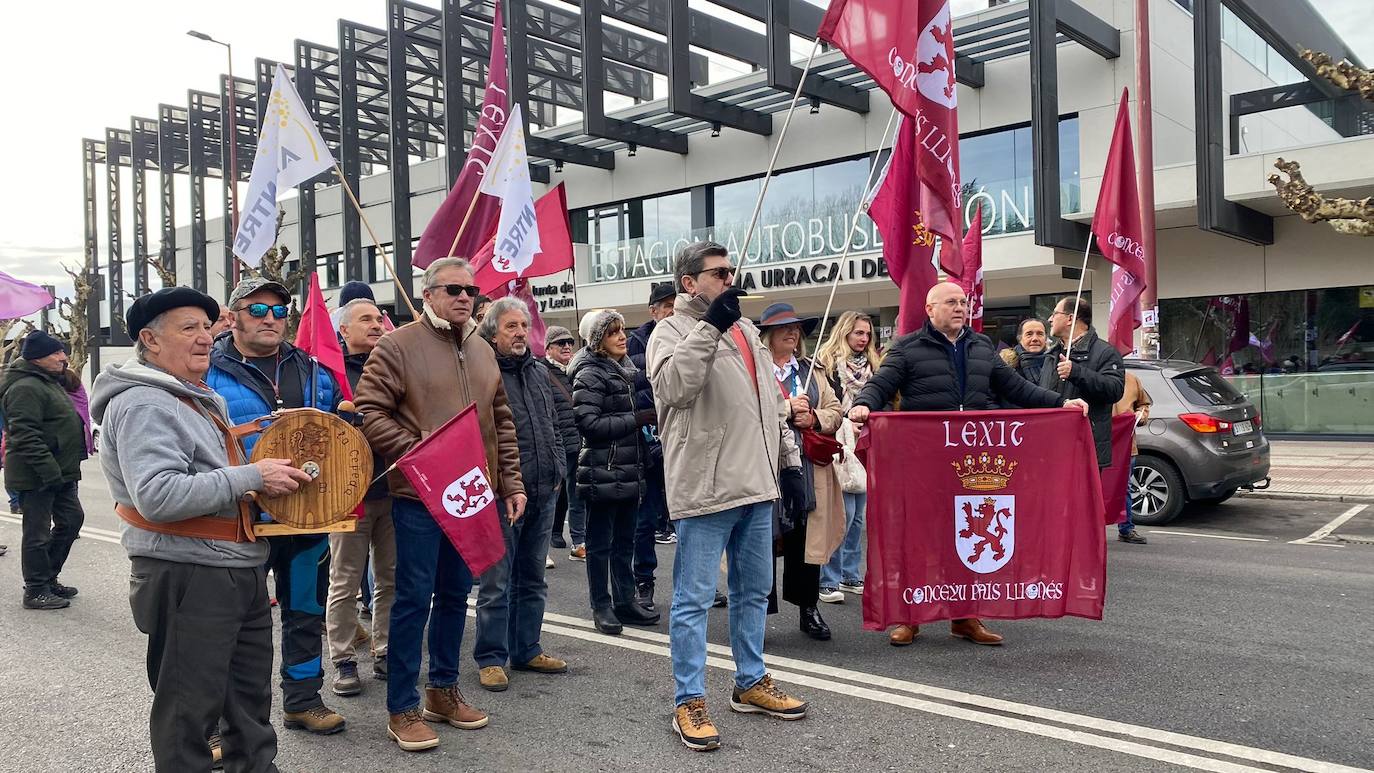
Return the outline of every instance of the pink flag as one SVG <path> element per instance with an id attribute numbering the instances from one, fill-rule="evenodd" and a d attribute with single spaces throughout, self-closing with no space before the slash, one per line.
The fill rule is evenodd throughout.
<path id="1" fill-rule="evenodd" d="M 1360 318 L 1342 335 L 1337 340 L 1338 346 L 1343 346 L 1353 340 L 1364 319 Z"/>
<path id="2" fill-rule="evenodd" d="M 308 355 L 313 356 L 332 373 L 339 385 L 345 400 L 352 400 L 352 391 L 346 375 L 343 353 L 319 284 L 318 274 L 313 271 L 310 275 L 310 287 L 305 307 L 296 333 L 295 346 Z"/>
<path id="3" fill-rule="evenodd" d="M 1145 267 L 1145 251 L 1129 113 L 1127 91 L 1123 89 L 1105 170 L 1091 228 L 1105 257 L 1118 267 L 1113 270 L 1112 281 L 1109 341 L 1124 355 L 1135 349 L 1133 331 L 1141 325 L 1139 297 L 1144 289 Z"/>
<path id="4" fill-rule="evenodd" d="M 466 257 L 473 256 L 497 229 L 501 201 L 497 198 L 480 194 L 478 188 L 506 122 L 509 108 L 508 93 L 508 76 L 501 3 L 496 2 L 491 37 L 491 55 L 488 68 L 488 80 L 474 138 L 457 181 L 426 227 L 411 262 L 413 266 L 424 269 L 436 260 L 451 254 Z M 454 239 L 466 218 L 467 224 L 455 247 Z M 458 84 L 450 84 L 450 88 L 458 88 Z"/>
<path id="5" fill-rule="evenodd" d="M 915 153 L 918 140 L 914 121 L 903 117 L 899 121 L 896 138 L 890 160 L 868 210 L 883 239 L 883 253 L 890 275 L 899 288 L 899 314 L 897 322 L 897 334 L 902 335 L 918 329 L 926 322 L 925 302 L 928 291 L 939 280 L 932 259 L 936 236 L 927 227 L 920 208 Z"/>
<path id="6" fill-rule="evenodd" d="M 948 0 L 832 0 L 819 28 L 819 37 L 840 47 L 855 65 L 868 74 L 891 98 L 895 106 L 905 114 L 910 133 L 920 139 L 911 146 L 913 166 L 894 167 L 917 177 L 919 190 L 912 198 L 913 207 L 921 212 L 928 229 L 941 236 L 940 266 L 953 278 L 963 274 L 961 251 L 962 226 L 954 40 Z"/>
<path id="7" fill-rule="evenodd" d="M 50 306 L 53 302 L 53 296 L 42 287 L 14 277 L 0 270 L 0 319 L 16 319 L 39 311 Z"/>
<path id="8" fill-rule="evenodd" d="M 983 270 L 981 251 L 982 247 L 982 210 L 980 206 L 976 211 L 972 222 L 964 238 L 962 251 L 964 267 L 964 271 L 957 281 L 968 297 L 968 315 L 973 331 L 983 332 L 984 289 Z"/>
<path id="9" fill-rule="evenodd" d="M 505 548 L 497 505 L 497 496 L 489 471 L 476 405 L 470 405 L 412 448 L 397 461 L 396 466 L 411 483 L 419 497 L 474 576 L 479 576 L 503 557 Z"/>

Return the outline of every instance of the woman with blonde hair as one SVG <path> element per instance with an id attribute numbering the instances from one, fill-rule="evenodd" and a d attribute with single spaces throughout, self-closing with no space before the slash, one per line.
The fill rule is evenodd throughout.
<path id="1" fill-rule="evenodd" d="M 862 595 L 863 585 L 861 538 L 864 530 L 866 509 L 866 472 L 854 453 L 857 434 L 849 420 L 845 419 L 835 436 L 845 449 L 843 460 L 834 466 L 842 488 L 846 522 L 844 541 L 821 570 L 819 600 L 830 603 L 843 603 L 845 592 Z M 827 340 L 818 348 L 815 367 L 825 376 L 841 403 L 843 413 L 847 412 L 863 387 L 881 363 L 876 344 L 872 318 L 862 312 L 846 311 L 840 317 Z"/>

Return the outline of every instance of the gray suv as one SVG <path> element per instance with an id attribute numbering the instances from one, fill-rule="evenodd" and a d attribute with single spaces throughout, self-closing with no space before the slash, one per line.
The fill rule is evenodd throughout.
<path id="1" fill-rule="evenodd" d="M 1139 452 L 1130 483 L 1133 519 L 1141 525 L 1163 525 L 1176 518 L 1186 503 L 1219 504 L 1234 495 L 1239 488 L 1266 488 L 1269 480 L 1270 448 L 1261 428 L 1260 415 L 1251 402 L 1220 375 L 1215 368 L 1184 360 L 1149 361 L 1126 359 L 1127 369 L 1138 377 L 1153 401 L 1148 422 L 1136 430 Z"/>

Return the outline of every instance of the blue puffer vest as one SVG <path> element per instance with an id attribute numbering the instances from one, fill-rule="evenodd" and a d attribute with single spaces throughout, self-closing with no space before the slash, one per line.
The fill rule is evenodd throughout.
<path id="1" fill-rule="evenodd" d="M 226 400 L 231 420 L 234 424 L 242 424 L 270 414 L 277 403 L 270 381 L 257 368 L 247 363 L 232 346 L 232 335 L 227 333 L 216 339 L 211 352 L 211 367 L 205 379 L 207 384 Z M 335 413 L 342 394 L 329 370 L 322 367 L 317 359 L 309 356 L 290 344 L 282 343 L 281 368 L 296 367 L 300 375 L 300 382 L 305 388 L 305 405 L 288 407 L 309 407 Z M 259 435 L 250 435 L 243 439 L 245 454 L 250 455 Z"/>

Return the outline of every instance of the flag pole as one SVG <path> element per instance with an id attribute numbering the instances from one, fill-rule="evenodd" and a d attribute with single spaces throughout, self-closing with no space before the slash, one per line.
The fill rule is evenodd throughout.
<path id="1" fill-rule="evenodd" d="M 858 227 L 859 219 L 868 210 L 875 180 L 874 176 L 878 169 L 876 162 L 870 170 L 859 205 L 852 217 L 842 253 L 836 265 L 835 275 L 832 282 L 825 310 L 821 318 L 817 336 L 818 346 L 824 341 L 825 327 L 832 309 L 843 267 L 848 258 L 855 233 Z M 899 111 L 894 104 L 893 110 L 886 125 L 877 150 L 879 156 L 887 143 Z M 809 388 L 815 368 L 811 367 L 808 372 L 801 391 L 805 393 Z M 895 132 L 892 138 L 895 144 Z"/>
<path id="2" fill-rule="evenodd" d="M 474 190 L 469 206 L 462 220 L 449 249 L 446 254 L 448 256 L 454 256 L 458 243 L 475 209 L 475 205 L 482 194 L 480 190 Z"/>
<path id="3" fill-rule="evenodd" d="M 1075 298 L 1073 317 L 1071 321 L 1068 340 L 1065 351 L 1066 356 L 1071 353 L 1078 312 L 1087 268 L 1087 263 L 1093 240 L 1094 234 L 1090 228 L 1087 243 L 1085 247 Z"/>
<path id="4" fill-rule="evenodd" d="M 748 262 L 747 248 L 752 238 L 778 157 L 793 116 L 796 110 L 804 84 L 813 64 L 814 58 L 821 44 L 821 39 L 818 34 L 813 42 L 813 46 L 801 73 L 782 127 L 768 166 L 762 181 L 761 190 L 750 218 L 740 249 L 739 268 Z"/>
<path id="5" fill-rule="evenodd" d="M 419 319 L 419 314 L 409 295 L 399 281 L 396 271 L 388 256 L 386 251 L 369 222 L 354 192 L 348 182 L 337 160 L 334 167 L 339 176 L 341 185 L 359 215 L 360 219 L 366 228 L 390 273 L 395 284 L 398 296 L 404 300 L 411 313 L 413 319 Z"/>

